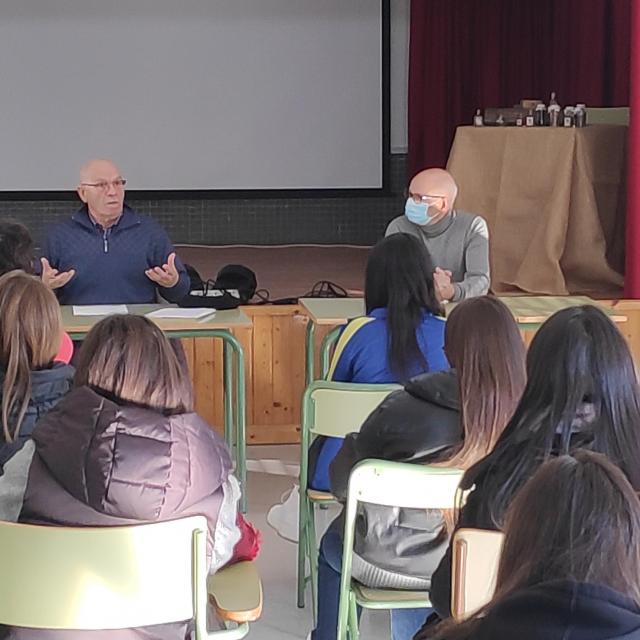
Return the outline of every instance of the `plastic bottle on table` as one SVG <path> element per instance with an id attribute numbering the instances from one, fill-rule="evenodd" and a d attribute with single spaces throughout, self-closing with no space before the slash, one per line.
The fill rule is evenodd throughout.
<path id="1" fill-rule="evenodd" d="M 536 106 L 535 114 L 534 118 L 535 126 L 546 126 L 546 109 L 545 104 L 541 103 Z"/>
<path id="2" fill-rule="evenodd" d="M 548 109 L 549 125 L 553 127 L 559 126 L 560 122 L 560 115 L 561 109 L 557 101 L 555 92 L 552 92 Z"/>
<path id="3" fill-rule="evenodd" d="M 481 111 L 481 109 L 477 109 L 473 119 L 473 122 L 474 126 L 484 126 L 484 120 Z"/>

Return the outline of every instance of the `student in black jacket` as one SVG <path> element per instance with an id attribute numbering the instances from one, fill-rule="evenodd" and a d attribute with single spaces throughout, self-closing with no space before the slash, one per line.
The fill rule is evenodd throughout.
<path id="1" fill-rule="evenodd" d="M 445 351 L 455 370 L 423 374 L 409 381 L 404 389 L 393 393 L 372 412 L 359 431 L 348 436 L 331 467 L 331 488 L 340 499 L 346 498 L 348 478 L 353 466 L 366 457 L 418 463 L 433 462 L 450 467 L 466 468 L 489 452 L 514 411 L 525 383 L 525 352 L 522 339 L 512 313 L 495 297 L 478 297 L 463 301 L 450 314 L 445 327 Z M 447 546 L 447 532 L 442 511 L 408 510 L 364 505 L 357 518 L 353 575 L 366 586 L 386 588 L 429 589 L 431 576 Z M 339 569 L 336 558 L 329 558 L 331 550 L 342 545 L 341 519 L 331 527 L 321 546 L 319 584 L 319 622 L 313 640 L 334 639 L 337 622 L 337 595 L 333 583 L 339 580 Z M 409 640 L 426 619 L 427 609 L 394 611 L 392 615 L 392 632 L 394 640 Z"/>
<path id="2" fill-rule="evenodd" d="M 504 545 L 499 565 L 496 592 L 488 605 L 460 624 L 443 623 L 435 636 L 439 640 L 490 640 L 515 638 L 522 640 L 640 640 L 640 500 L 623 473 L 603 455 L 583 450 L 573 456 L 563 456 L 543 464 L 513 501 L 506 516 Z M 416 640 L 429 636 L 418 634 Z"/>
<path id="3" fill-rule="evenodd" d="M 587 305 L 562 310 L 552 316 L 536 334 L 527 355 L 527 386 L 513 417 L 490 454 L 467 471 L 462 482 L 463 489 L 474 488 L 460 514 L 457 526 L 490 529 L 502 529 L 506 510 L 517 492 L 545 461 L 555 456 L 570 453 L 579 448 L 587 448 L 604 454 L 621 468 L 635 489 L 640 490 L 640 397 L 633 360 L 623 337 L 607 316 L 596 307 Z M 440 619 L 450 617 L 451 571 L 450 547 L 432 578 L 431 601 Z M 438 622 L 433 615 L 426 628 Z"/>
<path id="4" fill-rule="evenodd" d="M 16 521 L 22 506 L 22 497 L 28 476 L 30 455 L 23 457 L 19 453 L 34 447 L 31 438 L 36 422 L 50 410 L 71 388 L 74 371 L 73 367 L 54 361 L 63 333 L 59 306 L 54 294 L 39 278 L 16 270 L 0 276 L 0 391 L 0 520 Z"/>

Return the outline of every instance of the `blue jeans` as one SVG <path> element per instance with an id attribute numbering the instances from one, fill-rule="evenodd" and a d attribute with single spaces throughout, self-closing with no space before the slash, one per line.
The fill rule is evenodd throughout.
<path id="1" fill-rule="evenodd" d="M 421 629 L 432 609 L 428 608 L 416 608 L 412 609 L 397 609 L 391 610 L 391 624 L 392 640 L 412 640 L 415 634 Z"/>
<path id="2" fill-rule="evenodd" d="M 342 557 L 342 537 L 337 531 L 330 528 L 323 537 L 320 546 L 318 564 L 318 614 L 317 625 L 312 634 L 312 640 L 336 640 L 338 619 Z M 397 609 L 391 611 L 392 640 L 411 640 L 424 623 L 431 610 L 426 608 L 422 609 Z M 358 610 L 358 616 L 362 611 Z"/>

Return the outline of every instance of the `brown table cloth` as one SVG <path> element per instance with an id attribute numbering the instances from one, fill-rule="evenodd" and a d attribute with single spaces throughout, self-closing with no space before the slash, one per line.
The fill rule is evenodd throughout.
<path id="1" fill-rule="evenodd" d="M 447 166 L 461 189 L 455 207 L 482 215 L 489 225 L 492 291 L 498 293 L 519 291 L 540 294 L 561 295 L 582 293 L 608 295 L 619 293 L 623 284 L 626 151 L 627 127 L 616 125 L 595 125 L 582 128 L 458 127 Z"/>

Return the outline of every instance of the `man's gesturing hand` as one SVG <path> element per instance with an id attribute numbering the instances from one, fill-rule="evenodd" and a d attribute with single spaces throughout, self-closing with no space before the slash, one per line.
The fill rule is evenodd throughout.
<path id="1" fill-rule="evenodd" d="M 41 258 L 42 270 L 41 276 L 42 282 L 50 288 L 55 289 L 62 287 L 68 283 L 75 274 L 75 270 L 73 269 L 64 272 L 60 272 L 56 269 L 52 268 L 47 258 Z"/>
<path id="2" fill-rule="evenodd" d="M 166 263 L 160 267 L 154 267 L 145 271 L 146 276 L 159 285 L 164 288 L 170 288 L 176 285 L 179 280 L 179 274 L 175 266 L 176 253 L 174 252 L 169 255 Z"/>

